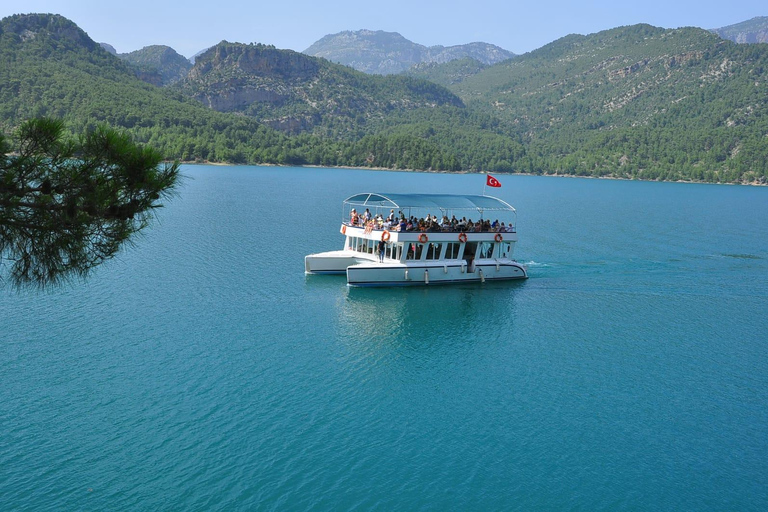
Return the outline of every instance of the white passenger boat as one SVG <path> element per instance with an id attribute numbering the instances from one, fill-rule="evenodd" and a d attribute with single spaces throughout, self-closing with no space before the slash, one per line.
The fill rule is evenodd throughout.
<path id="1" fill-rule="evenodd" d="M 526 267 L 511 258 L 517 238 L 515 209 L 502 199 L 481 195 L 392 194 L 364 193 L 349 197 L 344 201 L 340 231 L 345 237 L 343 249 L 305 256 L 305 272 L 311 274 L 346 274 L 350 286 L 379 286 L 420 285 L 524 279 L 528 277 Z M 365 219 L 366 212 L 371 216 Z"/>

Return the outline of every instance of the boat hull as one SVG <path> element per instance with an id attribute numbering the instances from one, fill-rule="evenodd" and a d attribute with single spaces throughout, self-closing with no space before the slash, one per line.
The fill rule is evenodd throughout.
<path id="1" fill-rule="evenodd" d="M 309 255 L 305 256 L 305 272 L 309 274 L 345 274 L 348 267 L 359 264 L 375 261 L 373 256 L 366 258 L 367 255 L 352 251 L 343 251 L 331 251 Z"/>
<path id="2" fill-rule="evenodd" d="M 391 263 L 362 263 L 350 266 L 346 270 L 348 285 L 361 287 L 370 286 L 409 286 L 447 284 L 465 282 L 478 282 L 527 279 L 527 272 L 524 266 L 511 260 L 477 260 L 470 265 L 463 261 L 442 262 L 427 264 L 422 263 L 413 264 Z"/>

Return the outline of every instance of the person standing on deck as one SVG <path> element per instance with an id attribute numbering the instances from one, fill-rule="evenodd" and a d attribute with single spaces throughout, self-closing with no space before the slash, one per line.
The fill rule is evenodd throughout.
<path id="1" fill-rule="evenodd" d="M 385 253 L 386 243 L 383 239 L 378 242 L 378 247 L 377 247 L 379 258 L 379 262 L 382 263 L 384 258 Z"/>

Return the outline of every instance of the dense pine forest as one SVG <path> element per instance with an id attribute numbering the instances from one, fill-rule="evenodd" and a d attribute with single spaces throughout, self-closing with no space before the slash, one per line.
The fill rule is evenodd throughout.
<path id="1" fill-rule="evenodd" d="M 371 76 L 319 58 L 260 44 L 220 43 L 199 56 L 185 77 L 163 79 L 162 59 L 180 68 L 170 49 L 157 47 L 128 59 L 110 54 L 69 20 L 58 15 L 18 15 L 0 20 L 0 130 L 10 136 L 24 120 L 39 117 L 60 118 L 74 134 L 104 124 L 125 130 L 139 143 L 149 144 L 170 158 L 184 161 L 368 167 L 423 170 L 507 172 L 738 183 L 768 183 L 768 44 L 739 45 L 697 28 L 669 30 L 643 25 L 623 27 L 587 36 L 568 36 L 530 53 L 490 66 L 467 60 L 421 66 L 404 75 Z"/>

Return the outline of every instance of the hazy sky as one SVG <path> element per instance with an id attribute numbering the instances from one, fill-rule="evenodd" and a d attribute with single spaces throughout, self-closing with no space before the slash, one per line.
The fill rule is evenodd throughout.
<path id="1" fill-rule="evenodd" d="M 376 1 L 356 0 L 331 1 L 313 0 L 236 0 L 214 1 L 188 0 L 184 2 L 159 0 L 0 0 L 0 18 L 14 14 L 35 12 L 61 14 L 74 22 L 96 41 L 109 43 L 121 54 L 154 44 L 168 45 L 186 57 L 222 41 L 272 44 L 278 48 L 302 51 L 325 35 L 347 30 L 369 29 L 397 32 L 413 42 L 428 46 L 465 44 L 476 41 L 491 43 L 518 54 L 528 52 L 571 33 L 588 34 L 619 26 L 644 23 L 667 28 L 686 26 L 717 28 L 768 14 L 768 4 L 763 0 L 663 0 L 629 1 L 623 0 L 570 2 L 563 0 L 445 0 L 441 1 L 397 0 Z"/>

